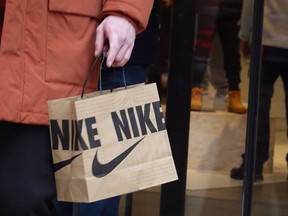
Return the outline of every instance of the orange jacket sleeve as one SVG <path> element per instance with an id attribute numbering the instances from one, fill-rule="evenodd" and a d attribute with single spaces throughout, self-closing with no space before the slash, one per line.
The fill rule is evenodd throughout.
<path id="1" fill-rule="evenodd" d="M 108 16 L 109 15 L 116 15 L 125 17 L 133 24 L 136 29 L 136 32 L 139 33 L 145 29 L 147 25 L 152 7 L 153 5 L 153 0 L 104 0 L 103 4 L 102 15 L 102 19 Z"/>

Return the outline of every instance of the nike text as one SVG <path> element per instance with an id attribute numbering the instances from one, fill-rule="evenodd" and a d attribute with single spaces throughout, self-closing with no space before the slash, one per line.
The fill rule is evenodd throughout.
<path id="1" fill-rule="evenodd" d="M 137 137 L 146 135 L 148 133 L 147 129 L 152 133 L 158 132 L 166 129 L 162 112 L 161 111 L 161 105 L 159 100 L 155 102 L 146 104 L 121 110 L 117 113 L 118 112 L 112 112 L 111 114 L 116 133 L 117 135 L 118 141 L 123 141 L 123 133 L 127 140 L 133 137 Z M 152 107 L 155 119 L 156 122 L 153 123 L 151 112 L 151 107 Z M 137 119 L 139 124 L 137 124 Z M 131 124 L 131 129 L 130 127 Z"/>
<path id="2" fill-rule="evenodd" d="M 160 101 L 149 103 L 112 112 L 106 116 L 108 119 L 105 124 L 108 129 L 104 128 L 105 134 L 100 135 L 97 126 L 97 116 L 94 116 L 79 120 L 50 120 L 50 124 L 52 147 L 53 150 L 61 149 L 64 150 L 75 150 L 73 151 L 86 150 L 96 148 L 101 146 L 100 138 L 114 136 L 116 142 L 144 136 L 147 134 L 165 130 L 166 128 L 161 107 Z M 111 131 L 110 133 L 106 133 L 107 131 Z M 103 124 L 102 126 L 102 132 L 103 130 Z"/>

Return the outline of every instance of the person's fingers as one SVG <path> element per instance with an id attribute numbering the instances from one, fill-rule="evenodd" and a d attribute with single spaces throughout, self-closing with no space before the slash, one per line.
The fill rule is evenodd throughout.
<path id="1" fill-rule="evenodd" d="M 133 39 L 129 37 L 127 38 L 123 38 L 123 41 L 121 41 L 122 46 L 120 48 L 117 54 L 116 55 L 115 59 L 112 65 L 115 66 L 122 66 L 126 63 L 127 63 L 130 58 L 134 45 L 134 40 L 131 40 Z"/>
<path id="2" fill-rule="evenodd" d="M 107 35 L 109 42 L 109 46 L 107 54 L 106 65 L 110 68 L 115 60 L 117 54 L 120 48 L 119 40 L 117 35 L 112 34 L 108 34 L 110 35 Z"/>
<path id="3" fill-rule="evenodd" d="M 103 27 L 100 25 L 96 30 L 95 48 L 95 52 L 94 54 L 95 56 L 99 56 L 101 53 L 103 49 L 105 44 L 104 45 L 105 41 L 105 33 Z"/>
<path id="4" fill-rule="evenodd" d="M 112 36 L 108 35 L 109 39 L 109 50 L 107 54 L 107 58 L 106 63 L 108 67 L 119 67 L 125 65 L 128 61 L 130 59 L 131 55 L 134 45 L 134 38 L 130 36 L 128 37 L 119 36 L 112 34 L 110 35 Z"/>
<path id="5" fill-rule="evenodd" d="M 109 40 L 109 46 L 107 54 L 106 64 L 108 67 L 115 66 L 123 66 L 129 59 L 131 55 L 134 44 L 136 33 L 134 26 L 124 18 L 115 16 L 110 16 L 105 18 L 99 26 L 96 32 L 95 51 L 95 55 L 99 55 L 102 52 L 105 40 Z"/>
<path id="6" fill-rule="evenodd" d="M 121 67 L 125 65 L 129 60 L 130 59 L 134 44 L 135 43 L 133 43 L 128 46 L 122 46 L 115 58 L 115 59 L 112 65 L 114 67 Z"/>

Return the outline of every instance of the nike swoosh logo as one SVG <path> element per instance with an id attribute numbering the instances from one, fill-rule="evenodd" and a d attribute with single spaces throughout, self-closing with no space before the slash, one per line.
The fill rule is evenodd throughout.
<path id="1" fill-rule="evenodd" d="M 81 152 L 80 154 L 76 155 L 71 158 L 67 160 L 66 160 L 53 164 L 53 169 L 55 173 L 57 171 L 72 163 L 73 160 L 82 154 Z"/>
<path id="2" fill-rule="evenodd" d="M 100 163 L 97 156 L 98 152 L 98 150 L 96 153 L 93 161 L 92 168 L 92 172 L 94 176 L 100 178 L 105 176 L 110 173 L 126 158 L 132 151 L 145 137 L 144 137 L 138 141 L 123 152 L 115 158 L 110 161 L 110 162 L 103 164 Z"/>

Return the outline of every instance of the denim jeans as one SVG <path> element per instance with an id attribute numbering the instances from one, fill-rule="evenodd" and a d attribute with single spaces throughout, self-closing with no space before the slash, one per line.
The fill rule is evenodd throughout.
<path id="1" fill-rule="evenodd" d="M 78 216 L 118 216 L 118 211 L 120 199 L 120 196 L 116 196 L 111 198 L 91 203 L 74 203 L 74 204 L 66 202 L 56 202 L 57 210 L 57 216 L 71 216 L 69 215 Z M 103 90 L 116 88 L 145 82 L 146 80 L 149 65 L 137 65 L 133 66 L 126 66 L 122 68 L 108 68 L 104 66 L 101 70 L 101 81 L 98 86 Z"/>
<path id="2" fill-rule="evenodd" d="M 226 73 L 224 69 L 223 55 L 223 51 L 221 42 L 219 38 L 218 32 L 215 36 L 213 49 L 211 50 L 210 57 L 209 66 L 209 70 L 207 70 L 202 85 L 203 89 L 207 90 L 208 89 L 209 81 L 215 89 L 216 91 L 216 96 L 218 97 L 227 95 L 228 91 L 228 83 L 226 77 Z"/>
<path id="3" fill-rule="evenodd" d="M 108 68 L 104 66 L 101 73 L 102 81 L 102 89 L 104 90 L 106 89 L 117 88 L 125 86 L 125 82 L 127 86 L 139 83 L 142 83 L 146 81 L 148 70 L 148 66 L 150 65 L 134 65 L 132 66 L 127 66 L 119 68 Z"/>

